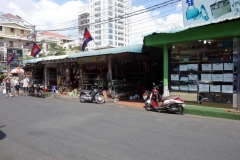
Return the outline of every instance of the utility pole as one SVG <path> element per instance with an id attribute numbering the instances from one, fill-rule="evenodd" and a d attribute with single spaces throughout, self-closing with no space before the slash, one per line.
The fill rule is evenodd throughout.
<path id="1" fill-rule="evenodd" d="M 33 27 L 34 37 L 34 41 L 36 44 L 36 34 L 35 25 Z"/>

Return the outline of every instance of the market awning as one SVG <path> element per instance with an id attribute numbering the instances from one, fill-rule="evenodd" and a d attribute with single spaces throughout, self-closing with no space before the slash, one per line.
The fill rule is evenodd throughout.
<path id="1" fill-rule="evenodd" d="M 6 70 L 1 70 L 0 68 L 0 73 L 6 73 L 8 71 Z"/>
<path id="2" fill-rule="evenodd" d="M 52 60 L 63 59 L 69 56 L 70 55 L 61 55 L 59 56 L 50 56 L 46 57 L 47 58 L 43 60 L 45 61 L 48 60 Z"/>
<path id="3" fill-rule="evenodd" d="M 36 63 L 42 61 L 43 61 L 48 57 L 43 57 L 41 58 L 36 58 L 28 60 L 24 60 L 23 63 L 24 64 L 31 63 L 29 64 L 33 63 Z"/>
<path id="4" fill-rule="evenodd" d="M 224 37 L 235 36 L 240 35 L 240 31 L 239 28 L 240 24 L 240 20 L 238 19 L 234 21 L 225 21 L 220 23 L 212 24 L 205 26 L 203 26 L 192 28 L 187 29 L 179 32 L 173 33 L 154 33 L 145 37 L 144 38 L 144 42 L 145 46 L 152 47 L 161 47 L 165 44 L 177 43 L 182 42 L 186 42 L 190 41 L 208 39 Z"/>
<path id="5" fill-rule="evenodd" d="M 86 52 L 83 52 L 71 54 L 66 58 L 75 58 L 84 57 L 100 55 L 112 54 L 127 53 L 142 53 L 142 50 L 143 44 L 136 44 L 138 45 L 134 45 L 122 47 L 113 48 L 100 50 L 94 50 Z"/>

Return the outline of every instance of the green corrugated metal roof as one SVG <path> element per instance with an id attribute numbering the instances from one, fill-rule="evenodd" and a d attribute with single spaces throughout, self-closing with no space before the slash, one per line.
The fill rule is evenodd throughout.
<path id="1" fill-rule="evenodd" d="M 138 45 L 134 45 L 122 47 L 113 48 L 100 50 L 94 50 L 86 52 L 83 52 L 71 54 L 66 58 L 73 58 L 84 57 L 100 55 L 111 54 L 128 53 L 128 52 L 137 53 L 142 53 L 142 50 L 143 44 L 136 44 Z"/>
<path id="2" fill-rule="evenodd" d="M 48 57 L 43 57 L 41 58 L 36 58 L 28 60 L 24 60 L 23 63 L 23 64 L 32 63 L 37 63 L 38 62 L 43 61 Z"/>

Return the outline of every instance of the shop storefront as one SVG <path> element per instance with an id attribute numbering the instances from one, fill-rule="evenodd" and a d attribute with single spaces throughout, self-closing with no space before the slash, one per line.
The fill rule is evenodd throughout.
<path id="1" fill-rule="evenodd" d="M 42 61 L 42 64 L 44 64 L 44 74 L 45 88 L 47 88 L 49 92 L 50 91 L 54 91 L 54 92 L 59 89 L 57 88 L 63 87 L 65 88 L 64 92 L 69 92 L 73 90 L 73 89 L 77 89 L 78 87 L 77 73 L 78 67 L 76 60 L 77 59 L 68 59 L 67 56 L 69 55 L 62 55 L 60 56 L 49 56 L 44 59 L 44 61 Z"/>
<path id="2" fill-rule="evenodd" d="M 144 42 L 146 46 L 163 48 L 164 52 L 164 95 L 180 95 L 185 101 L 197 103 L 200 105 L 214 106 L 219 107 L 240 107 L 239 82 L 238 74 L 239 76 L 239 47 L 240 43 L 239 40 L 240 32 L 239 28 L 240 22 L 239 20 L 233 20 L 210 25 L 187 29 L 180 32 L 172 33 L 162 33 L 146 36 Z"/>
<path id="3" fill-rule="evenodd" d="M 149 85 L 149 74 L 150 70 L 149 66 L 150 56 L 142 53 L 142 49 L 143 45 L 134 45 L 136 46 L 131 46 L 94 51 L 78 54 L 72 54 L 67 58 L 78 58 L 77 62 L 80 66 L 80 79 L 79 83 L 82 89 L 90 89 L 96 82 L 99 86 L 99 87 L 107 91 L 111 97 L 124 97 L 129 98 L 129 95 L 133 95 L 136 94 L 141 95 L 141 86 Z"/>

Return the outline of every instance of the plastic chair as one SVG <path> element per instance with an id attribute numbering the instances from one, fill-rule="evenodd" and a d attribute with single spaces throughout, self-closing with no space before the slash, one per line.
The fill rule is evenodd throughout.
<path id="1" fill-rule="evenodd" d="M 51 92 L 54 92 L 55 94 L 56 90 L 56 86 L 52 86 L 52 88 Z"/>

